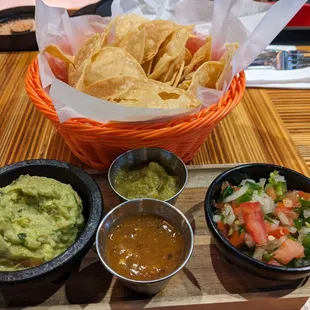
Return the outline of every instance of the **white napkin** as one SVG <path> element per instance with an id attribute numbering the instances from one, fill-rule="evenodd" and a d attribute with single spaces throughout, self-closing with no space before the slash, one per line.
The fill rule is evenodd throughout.
<path id="1" fill-rule="evenodd" d="M 254 69 L 246 70 L 246 86 L 249 87 L 275 88 L 292 89 L 310 89 L 310 67 L 302 69 L 290 70 L 272 70 Z M 289 50 L 296 50 L 296 46 L 278 46 L 269 46 L 268 49 Z"/>

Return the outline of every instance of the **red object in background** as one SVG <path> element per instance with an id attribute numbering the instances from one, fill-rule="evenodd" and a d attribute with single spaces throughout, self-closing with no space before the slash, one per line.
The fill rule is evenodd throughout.
<path id="1" fill-rule="evenodd" d="M 310 4 L 305 4 L 302 8 L 293 18 L 289 23 L 287 26 L 290 27 L 309 27 L 310 25 Z"/>
<path id="2" fill-rule="evenodd" d="M 310 27 L 310 4 L 305 4 L 300 10 L 292 19 L 287 25 L 287 27 Z M 276 2 L 270 2 L 273 4 Z"/>

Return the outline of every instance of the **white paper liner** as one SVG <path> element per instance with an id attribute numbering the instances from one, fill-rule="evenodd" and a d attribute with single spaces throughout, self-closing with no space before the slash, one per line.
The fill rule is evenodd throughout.
<path id="1" fill-rule="evenodd" d="M 232 69 L 225 77 L 224 87 L 222 91 L 200 87 L 197 96 L 201 100 L 204 108 L 218 102 L 228 88 L 234 76 L 247 67 L 267 45 L 271 42 L 303 5 L 308 0 L 281 0 L 267 10 L 271 6 L 249 0 L 217 0 L 213 2 L 205 0 L 114 0 L 112 4 L 112 17 L 122 14 L 136 13 L 151 19 L 169 19 L 181 24 L 187 24 L 194 23 L 197 35 L 204 35 L 211 34 L 213 39 L 212 52 L 212 60 L 218 60 L 225 50 L 225 42 L 239 42 L 240 46 L 232 61 Z M 103 122 L 115 121 L 128 122 L 159 120 L 167 120 L 174 117 L 197 113 L 199 109 L 160 109 L 123 107 L 82 93 L 62 82 L 54 76 L 45 55 L 39 54 L 39 67 L 42 86 L 45 89 L 51 85 L 49 92 L 60 121 L 63 122 L 74 117 L 84 117 Z M 36 0 L 36 33 L 39 49 L 41 53 L 47 45 L 54 44 L 60 47 L 63 51 L 74 55 L 85 41 L 95 33 L 102 32 L 110 19 L 92 15 L 69 18 L 66 9 L 49 7 L 41 0 Z M 54 60 L 59 78 L 64 80 L 65 71 L 62 61 Z M 246 25 L 249 24 L 248 15 L 255 13 L 255 25 L 250 35 Z"/>

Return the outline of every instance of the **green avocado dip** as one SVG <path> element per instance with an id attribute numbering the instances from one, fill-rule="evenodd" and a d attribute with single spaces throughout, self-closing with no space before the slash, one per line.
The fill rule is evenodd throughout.
<path id="1" fill-rule="evenodd" d="M 51 178 L 23 175 L 9 185 L 0 189 L 0 271 L 14 271 L 34 267 L 51 260 L 62 253 L 74 242 L 84 226 L 84 219 L 82 213 L 82 202 L 80 198 L 70 185 L 64 184 Z"/>
<path id="2" fill-rule="evenodd" d="M 180 189 L 178 179 L 176 176 L 169 175 L 166 171 L 165 168 L 156 162 L 150 162 L 149 164 L 139 167 L 128 169 L 120 169 L 117 173 L 115 179 L 115 189 L 124 197 L 128 199 L 143 198 L 150 198 L 162 200 L 166 200 L 174 196 Z"/>

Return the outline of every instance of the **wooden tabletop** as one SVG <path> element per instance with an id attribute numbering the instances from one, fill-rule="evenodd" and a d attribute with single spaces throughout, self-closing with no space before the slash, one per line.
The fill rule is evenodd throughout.
<path id="1" fill-rule="evenodd" d="M 247 89 L 241 102 L 230 115 L 219 124 L 202 147 L 200 151 L 190 164 L 210 164 L 256 162 L 270 162 L 287 166 L 309 175 L 310 159 L 310 90 L 303 90 Z M 1 118 L 0 127 L 0 166 L 23 160 L 37 158 L 50 158 L 64 160 L 77 165 L 84 166 L 71 152 L 50 122 L 45 119 L 34 107 L 29 100 L 24 85 L 25 73 L 29 64 L 36 54 L 35 52 L 15 52 L 11 53 L 0 53 L 0 114 Z"/>

